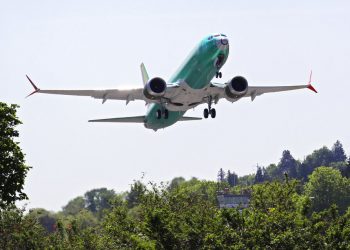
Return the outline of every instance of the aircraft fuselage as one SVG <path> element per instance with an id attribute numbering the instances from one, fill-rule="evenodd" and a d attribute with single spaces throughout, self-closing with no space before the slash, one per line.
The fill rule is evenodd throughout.
<path id="1" fill-rule="evenodd" d="M 149 104 L 145 119 L 145 127 L 151 129 L 155 130 L 167 127 L 172 125 L 178 121 L 185 114 L 186 110 L 193 108 L 202 102 L 203 97 L 199 95 L 196 101 L 196 91 L 198 91 L 209 86 L 211 81 L 216 75 L 227 60 L 229 53 L 229 45 L 227 37 L 221 33 L 217 35 L 212 35 L 205 38 L 195 47 L 181 66 L 169 80 L 170 83 L 177 83 L 179 86 L 179 93 L 178 98 L 173 98 L 172 103 L 166 103 L 162 104 L 154 103 Z M 168 116 L 166 120 L 164 117 L 157 119 L 156 111 L 166 108 L 168 111 Z M 191 98 L 186 98 L 187 93 L 191 95 Z"/>

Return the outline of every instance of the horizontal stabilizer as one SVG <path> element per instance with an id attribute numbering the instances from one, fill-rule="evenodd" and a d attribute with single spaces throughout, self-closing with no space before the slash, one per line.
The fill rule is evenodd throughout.
<path id="1" fill-rule="evenodd" d="M 202 118 L 198 117 L 182 117 L 182 119 L 181 117 L 179 121 L 187 121 L 198 120 L 202 120 Z"/>
<path id="2" fill-rule="evenodd" d="M 113 118 L 101 119 L 89 120 L 89 122 L 108 122 L 125 123 L 144 123 L 145 119 L 145 116 L 136 116 L 134 117 L 129 117 Z"/>

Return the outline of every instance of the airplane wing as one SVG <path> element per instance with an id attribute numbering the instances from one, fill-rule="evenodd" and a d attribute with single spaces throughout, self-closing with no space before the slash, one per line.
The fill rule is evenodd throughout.
<path id="1" fill-rule="evenodd" d="M 102 99 L 104 103 L 108 99 L 119 100 L 126 100 L 127 102 L 137 100 L 145 100 L 143 93 L 143 88 L 127 89 L 116 89 L 94 90 L 45 90 L 39 89 L 27 75 L 25 75 L 35 90 L 30 94 L 27 97 L 32 95 L 36 93 L 40 93 L 51 94 L 61 95 L 84 96 L 89 96 L 96 99 Z"/>
<path id="2" fill-rule="evenodd" d="M 306 85 L 302 85 L 286 86 L 249 86 L 248 89 L 247 93 L 243 96 L 246 97 L 251 97 L 252 100 L 254 100 L 256 96 L 259 96 L 263 94 L 268 93 L 281 92 L 294 90 L 303 89 L 307 88 L 317 93 L 316 89 L 310 84 Z"/>
<path id="3" fill-rule="evenodd" d="M 311 83 L 312 79 L 312 70 L 310 73 L 309 80 L 307 85 L 303 85 L 285 86 L 267 86 L 253 87 L 255 86 L 248 87 L 248 90 L 244 97 L 251 97 L 252 102 L 254 100 L 256 96 L 263 95 L 261 94 L 268 93 L 281 92 L 294 90 L 303 89 L 307 88 L 316 93 L 317 93 L 316 89 L 313 87 Z"/>
<path id="4" fill-rule="evenodd" d="M 89 120 L 89 122 L 113 122 L 124 123 L 122 122 L 129 123 L 144 123 L 145 121 L 145 116 L 135 116 L 133 117 L 121 117 L 115 118 L 99 119 Z"/>
<path id="5" fill-rule="evenodd" d="M 312 86 L 311 82 L 312 72 L 311 72 L 308 84 L 302 85 L 280 86 L 248 86 L 246 93 L 242 96 L 240 97 L 250 97 L 252 101 L 258 96 L 267 93 L 283 92 L 301 89 L 309 89 L 317 94 L 317 90 Z M 225 98 L 229 100 L 230 99 L 227 95 L 225 91 L 226 84 L 220 83 L 211 83 L 211 88 L 209 88 L 209 92 L 208 95 L 212 96 L 216 102 L 221 98 Z"/>

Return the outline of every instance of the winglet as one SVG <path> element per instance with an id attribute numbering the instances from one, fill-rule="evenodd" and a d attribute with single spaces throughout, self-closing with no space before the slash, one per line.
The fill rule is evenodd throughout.
<path id="1" fill-rule="evenodd" d="M 318 93 L 316 89 L 310 84 L 309 84 L 307 88 L 316 93 Z"/>
<path id="2" fill-rule="evenodd" d="M 318 93 L 316 89 L 312 86 L 311 81 L 312 83 L 312 72 L 311 70 L 309 80 L 307 88 L 316 93 Z"/>
<path id="3" fill-rule="evenodd" d="M 144 63 L 141 63 L 140 67 L 141 69 L 141 71 L 143 83 L 145 86 L 147 82 L 148 82 L 149 78 L 147 71 L 145 67 Z"/>
<path id="4" fill-rule="evenodd" d="M 26 96 L 26 98 L 36 93 L 40 90 L 33 82 L 28 76 L 27 74 L 26 76 L 27 78 L 31 84 L 33 86 L 34 90 L 33 92 Z"/>

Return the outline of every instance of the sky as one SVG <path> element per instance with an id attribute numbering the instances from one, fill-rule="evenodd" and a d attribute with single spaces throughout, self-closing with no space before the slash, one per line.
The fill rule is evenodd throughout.
<path id="1" fill-rule="evenodd" d="M 19 128 L 19 143 L 26 155 L 26 163 L 32 167 L 28 174 L 24 190 L 29 197 L 27 208 L 40 207 L 57 212 L 70 200 L 94 188 L 105 187 L 121 192 L 128 190 L 133 182 L 145 174 L 145 181 L 168 181 L 178 176 L 215 180 L 219 168 L 236 172 L 239 176 L 255 172 L 257 164 L 264 166 L 279 161 L 283 150 L 288 149 L 296 159 L 301 159 L 323 145 L 331 147 L 336 140 L 342 141 L 346 152 L 350 154 L 349 110 L 350 22 L 350 1 L 171 1 L 0 1 L 0 101 L 19 104 L 18 116 L 23 123 Z M 139 66 L 144 61 L 151 77 L 159 76 L 167 80 L 183 61 L 195 45 L 205 36 L 214 33 L 225 33 L 230 39 L 230 55 L 222 69 L 223 77 L 217 82 L 226 82 L 236 75 L 245 76 L 250 86 L 306 84 L 311 70 L 313 70 L 313 85 L 320 92 L 316 94 L 308 90 L 259 96 L 253 102 L 248 98 L 232 103 L 222 100 L 215 106 L 218 116 L 214 119 L 178 123 L 163 130 L 148 130 L 139 124 L 101 124 L 87 123 L 88 119 L 143 115 L 146 109 L 143 102 L 108 101 L 102 105 L 100 100 L 84 97 L 37 95 L 25 98 L 33 89 L 24 76 L 29 75 L 36 84 L 43 89 L 98 89 L 143 86 Z M 188 116 L 202 116 L 205 104 L 187 112 Z"/>

